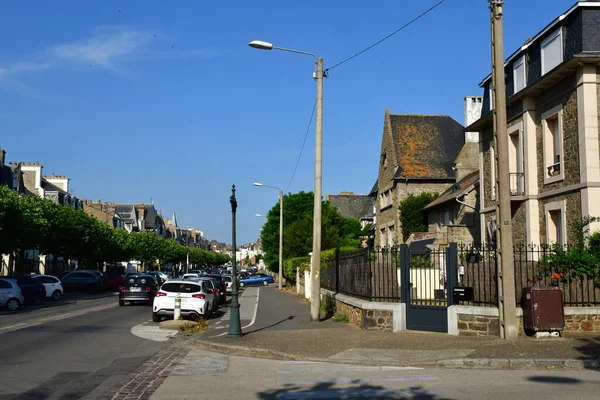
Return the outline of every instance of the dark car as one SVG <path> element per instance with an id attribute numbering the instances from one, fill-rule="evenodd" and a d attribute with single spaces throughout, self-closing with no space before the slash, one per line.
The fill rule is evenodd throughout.
<path id="1" fill-rule="evenodd" d="M 208 274 L 204 276 L 206 276 L 212 278 L 213 278 L 217 288 L 219 296 L 219 304 L 222 304 L 226 302 L 227 286 L 225 281 L 221 275 L 213 274 Z"/>
<path id="2" fill-rule="evenodd" d="M 107 276 L 108 280 L 107 281 L 107 285 L 105 286 L 105 290 L 112 291 L 119 291 L 121 287 L 125 284 L 125 279 L 121 274 L 115 273 L 108 273 Z"/>
<path id="3" fill-rule="evenodd" d="M 146 273 L 149 275 L 152 275 L 156 280 L 159 285 L 161 285 L 165 282 L 165 278 L 164 280 L 163 277 L 160 272 L 156 271 L 151 271 Z"/>
<path id="4" fill-rule="evenodd" d="M 100 277 L 96 273 L 84 271 L 73 271 L 61 278 L 62 285 L 65 291 L 78 292 L 88 292 L 97 293 L 102 291 L 103 287 L 103 283 Z"/>
<path id="5" fill-rule="evenodd" d="M 157 292 L 159 291 L 160 286 L 154 277 L 154 276 L 147 274 L 140 274 L 138 275 L 132 275 L 126 280 L 125 285 L 121 287 L 119 295 L 119 305 L 124 306 L 126 301 L 131 303 L 138 302 L 145 302 L 151 305 Z"/>
<path id="6" fill-rule="evenodd" d="M 38 280 L 30 276 L 23 276 L 19 277 L 5 277 L 16 279 L 16 282 L 20 289 L 26 303 L 37 305 L 41 305 L 46 298 L 46 289 L 44 285 Z"/>
<path id="7" fill-rule="evenodd" d="M 100 279 L 102 283 L 102 290 L 107 290 L 109 280 L 107 274 L 101 271 L 95 270 L 94 270 L 81 269 L 77 271 L 83 272 L 87 272 L 92 273 L 98 276 Z"/>

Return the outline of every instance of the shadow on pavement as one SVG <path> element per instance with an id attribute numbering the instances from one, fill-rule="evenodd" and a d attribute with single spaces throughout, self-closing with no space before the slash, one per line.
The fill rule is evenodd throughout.
<path id="1" fill-rule="evenodd" d="M 443 397 L 433 393 L 429 392 L 424 388 L 417 386 L 401 389 L 387 389 L 378 385 L 362 384 L 348 388 L 341 389 L 334 387 L 334 382 L 322 382 L 309 387 L 288 386 L 281 389 L 274 389 L 258 393 L 259 399 L 315 399 L 313 398 L 344 399 L 364 398 L 373 399 L 394 399 L 405 398 L 425 400 L 452 400 L 448 397 Z"/>
<path id="2" fill-rule="evenodd" d="M 257 332 L 265 330 L 271 328 L 280 324 L 286 321 L 292 320 L 296 318 L 296 316 L 290 316 L 282 320 L 267 326 L 257 329 L 246 332 L 244 332 L 244 335 L 246 335 Z"/>
<path id="3" fill-rule="evenodd" d="M 26 313 L 40 309 L 46 308 L 50 308 L 72 304 L 78 301 L 82 301 L 98 299 L 109 297 L 117 297 L 117 292 L 105 292 L 97 294 L 66 292 L 60 300 L 56 301 L 47 298 L 42 304 L 36 306 L 28 303 L 23 304 L 15 313 L 4 309 L 0 309 L 0 316 L 7 315 L 16 315 Z"/>
<path id="4" fill-rule="evenodd" d="M 538 383 L 562 384 L 579 384 L 583 382 L 579 379 L 567 377 L 547 376 L 534 376 L 526 378 L 530 381 Z"/>
<path id="5" fill-rule="evenodd" d="M 590 362 L 584 367 L 591 369 L 596 369 L 600 368 L 600 336 L 596 337 L 591 337 L 581 338 L 577 339 L 579 344 L 574 346 L 574 348 L 581 353 L 581 356 L 577 358 L 585 362 Z"/>

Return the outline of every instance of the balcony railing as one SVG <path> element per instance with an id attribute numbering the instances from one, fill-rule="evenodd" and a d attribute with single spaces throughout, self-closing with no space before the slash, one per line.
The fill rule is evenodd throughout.
<path id="1" fill-rule="evenodd" d="M 525 195 L 524 173 L 510 173 L 510 196 L 521 196 Z"/>

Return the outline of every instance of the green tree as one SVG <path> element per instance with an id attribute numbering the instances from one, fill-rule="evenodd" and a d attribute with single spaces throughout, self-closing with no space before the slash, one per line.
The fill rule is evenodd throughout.
<path id="1" fill-rule="evenodd" d="M 402 230 L 403 241 L 406 241 L 411 234 L 417 232 L 426 232 L 428 228 L 427 216 L 423 208 L 438 197 L 438 193 L 429 193 L 425 192 L 418 195 L 410 195 L 399 204 L 400 215 L 400 219 Z"/>

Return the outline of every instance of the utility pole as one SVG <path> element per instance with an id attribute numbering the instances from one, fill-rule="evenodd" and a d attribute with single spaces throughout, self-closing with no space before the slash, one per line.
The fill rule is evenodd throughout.
<path id="1" fill-rule="evenodd" d="M 512 233 L 508 146 L 505 74 L 504 67 L 503 24 L 502 20 L 503 10 L 503 0 L 489 0 L 491 13 L 492 51 L 492 77 L 494 141 L 496 146 L 497 186 L 496 216 L 497 220 L 498 240 L 497 250 L 498 258 L 498 290 L 500 334 L 503 339 L 517 339 L 518 333 L 517 327 L 514 264 Z"/>
<path id="2" fill-rule="evenodd" d="M 283 247 L 282 249 L 283 243 L 283 190 L 279 189 L 280 216 L 279 237 L 279 273 L 278 288 L 281 292 L 282 288 L 283 270 L 282 261 Z"/>
<path id="3" fill-rule="evenodd" d="M 323 103 L 323 58 L 319 57 L 317 59 L 316 81 L 317 85 L 316 112 L 316 136 L 315 159 L 314 198 L 313 227 L 313 240 L 312 253 L 311 276 L 311 321 L 320 321 L 320 280 L 321 258 L 321 214 L 322 170 L 322 125 Z"/>

